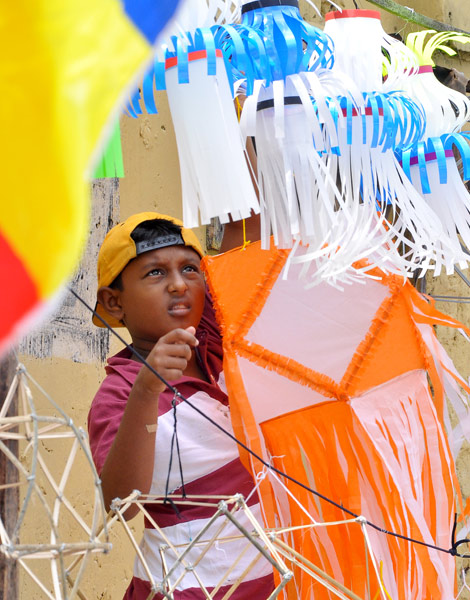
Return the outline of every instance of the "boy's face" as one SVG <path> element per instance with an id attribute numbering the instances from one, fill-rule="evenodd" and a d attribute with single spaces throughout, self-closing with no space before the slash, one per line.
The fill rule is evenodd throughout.
<path id="1" fill-rule="evenodd" d="M 200 266 L 200 256 L 189 247 L 177 245 L 158 249 L 143 253 L 130 262 L 121 273 L 122 290 L 117 290 L 115 299 L 119 314 L 113 314 L 124 322 L 132 337 L 134 345 L 150 351 L 159 338 L 175 328 L 197 327 L 202 315 L 205 299 L 205 282 Z"/>

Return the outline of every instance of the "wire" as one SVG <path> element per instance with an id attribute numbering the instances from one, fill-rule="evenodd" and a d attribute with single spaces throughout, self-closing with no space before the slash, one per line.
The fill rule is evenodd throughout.
<path id="1" fill-rule="evenodd" d="M 470 554 L 461 554 L 457 551 L 457 547 L 465 543 L 470 543 L 470 539 L 464 539 L 457 542 L 455 540 L 456 520 L 454 524 L 453 536 L 453 544 L 451 548 L 447 549 L 388 530 L 373 523 L 361 516 L 317 491 L 300 482 L 291 476 L 278 469 L 266 461 L 228 431 L 221 426 L 193 404 L 186 398 L 173 386 L 168 382 L 149 364 L 141 354 L 137 351 L 121 336 L 76 292 L 71 288 L 69 288 L 70 292 L 114 335 L 125 345 L 127 349 L 133 353 L 136 358 L 141 362 L 163 383 L 173 392 L 176 397 L 183 401 L 204 418 L 231 439 L 238 445 L 250 454 L 264 466 L 268 469 L 274 472 L 328 503 L 336 507 L 345 513 L 357 519 L 361 519 L 368 526 L 384 534 L 429 548 L 441 552 L 464 558 L 470 558 Z"/>
<path id="2" fill-rule="evenodd" d="M 450 302 L 466 304 L 464 303 L 470 303 L 470 297 L 454 296 L 443 296 L 431 295 L 431 299 L 432 298 L 437 301 L 442 302 Z"/>
<path id="3" fill-rule="evenodd" d="M 455 271 L 466 284 L 470 287 L 470 281 L 464 274 L 457 266 L 454 266 Z"/>
<path id="4" fill-rule="evenodd" d="M 174 425 L 173 426 L 173 432 L 171 442 L 169 463 L 165 489 L 165 502 L 169 500 L 169 488 L 172 465 L 175 446 L 176 444 L 176 453 L 178 461 L 178 466 L 181 483 L 182 497 L 186 499 L 186 494 L 184 480 L 179 442 L 177 431 L 177 423 L 176 398 L 179 397 L 175 394 L 172 401 Z"/>

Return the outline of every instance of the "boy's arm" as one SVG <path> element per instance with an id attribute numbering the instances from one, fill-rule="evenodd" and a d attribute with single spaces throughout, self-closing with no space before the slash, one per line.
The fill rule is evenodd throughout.
<path id="1" fill-rule="evenodd" d="M 151 486 L 154 465 L 155 443 L 158 415 L 158 401 L 160 393 L 165 389 L 165 385 L 144 365 L 139 372 L 130 393 L 118 431 L 106 459 L 101 472 L 102 489 L 106 509 L 115 497 L 125 498 L 135 489 L 147 494 Z M 149 364 L 168 381 L 180 379 L 192 355 L 192 348 L 198 344 L 193 326 L 186 329 L 176 329 L 161 337 L 146 359 Z M 126 519 L 131 519 L 138 511 L 137 507 L 131 506 L 124 515 Z"/>

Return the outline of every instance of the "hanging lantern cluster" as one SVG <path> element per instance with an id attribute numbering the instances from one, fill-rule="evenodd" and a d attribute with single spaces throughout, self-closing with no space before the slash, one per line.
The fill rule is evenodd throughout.
<path id="1" fill-rule="evenodd" d="M 463 94 L 440 83 L 433 73 L 434 62 L 431 55 L 437 50 L 453 56 L 456 52 L 447 45 L 451 42 L 470 43 L 470 37 L 450 32 L 438 33 L 431 31 L 409 34 L 406 44 L 414 53 L 419 63 L 419 69 L 416 76 L 403 79 L 403 87 L 414 100 L 420 103 L 424 110 L 426 127 L 420 139 L 410 146 L 397 151 L 397 155 L 407 176 L 422 196 L 428 206 L 438 217 L 444 231 L 444 241 L 440 247 L 442 260 L 434 262 L 435 275 L 439 275 L 444 265 L 448 273 L 452 273 L 456 263 L 465 268 L 467 264 L 466 248 L 470 248 L 470 197 L 463 181 L 470 179 L 470 148 L 468 144 L 469 134 L 459 131 L 470 118 L 470 100 Z M 456 164 L 459 158 L 462 165 L 462 177 Z"/>
<path id="2" fill-rule="evenodd" d="M 368 274 L 377 266 L 386 272 L 407 275 L 428 270 L 452 272 L 454 265 L 466 266 L 467 258 L 460 244 L 470 245 L 470 202 L 455 159 L 460 158 L 463 178 L 470 179 L 470 152 L 466 134 L 458 133 L 470 117 L 470 101 L 462 94 L 444 87 L 433 74 L 431 56 L 437 48 L 451 54 L 448 42 L 468 43 L 468 35 L 442 34 L 423 33 L 411 35 L 406 45 L 384 33 L 377 11 L 346 10 L 327 13 L 323 31 L 303 20 L 296 0 L 264 0 L 233 2 L 195 2 L 192 15 L 180 16 L 144 78 L 140 92 L 129 103 L 129 115 L 136 116 L 144 108 L 150 113 L 156 113 L 154 90 L 166 89 L 178 144 L 183 194 L 183 218 L 190 228 L 218 216 L 223 223 L 261 213 L 261 238 L 264 249 L 274 243 L 277 247 L 292 249 L 286 270 L 294 263 L 302 263 L 301 275 L 312 286 L 325 279 L 336 286 Z M 256 148 L 256 166 L 247 160 L 246 145 L 249 140 Z M 234 106 L 234 97 L 239 102 L 239 119 Z"/>

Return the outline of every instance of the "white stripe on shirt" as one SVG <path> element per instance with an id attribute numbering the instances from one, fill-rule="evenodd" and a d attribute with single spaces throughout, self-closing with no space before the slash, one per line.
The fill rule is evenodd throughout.
<path id="1" fill-rule="evenodd" d="M 217 534 L 221 524 L 227 523 L 219 535 L 220 540 L 213 543 L 198 565 L 194 569 L 205 586 L 209 588 L 217 586 L 224 575 L 228 565 L 233 565 L 242 550 L 247 550 L 224 582 L 224 585 L 231 585 L 239 578 L 248 566 L 260 553 L 245 536 L 241 537 L 240 531 L 223 516 L 219 516 L 209 527 L 201 539 L 207 541 Z M 211 519 L 200 519 L 160 529 L 145 529 L 141 547 L 151 572 L 156 581 L 160 581 L 163 576 L 161 557 L 159 549 L 163 546 L 165 559 L 169 570 L 174 564 L 176 557 L 174 551 L 168 547 L 167 541 L 175 546 L 184 545 L 176 550 L 181 554 L 195 535 L 208 523 Z M 272 574 L 272 567 L 265 557 L 261 556 L 242 580 L 251 581 Z M 180 563 L 170 579 L 173 583 L 182 573 L 186 573 L 176 589 L 181 590 L 193 587 L 199 588 L 198 581 L 191 570 L 185 572 L 185 568 Z M 208 543 L 195 545 L 185 557 L 185 564 L 193 567 Z M 249 532 L 254 528 L 243 510 L 235 512 L 235 517 Z M 136 558 L 133 575 L 148 582 L 148 577 L 139 559 Z M 255 517 L 262 524 L 260 506 L 257 504 L 249 508 Z M 224 541 L 223 538 L 237 536 L 235 540 Z"/>
<path id="2" fill-rule="evenodd" d="M 208 475 L 239 457 L 237 445 L 221 431 L 187 404 L 183 402 L 176 406 L 177 422 L 177 429 L 184 480 L 187 483 Z M 171 451 L 171 441 L 174 429 L 174 415 L 172 410 L 159 417 L 156 436 L 155 461 L 152 484 L 150 493 L 159 496 L 165 494 L 165 488 Z M 233 435 L 229 408 L 217 400 L 210 397 L 207 393 L 199 391 L 188 398 L 200 410 L 218 424 Z M 182 485 L 175 445 L 169 484 L 169 493 Z"/>

